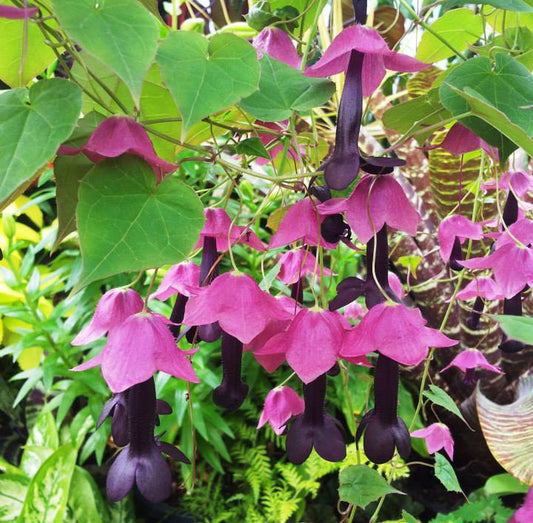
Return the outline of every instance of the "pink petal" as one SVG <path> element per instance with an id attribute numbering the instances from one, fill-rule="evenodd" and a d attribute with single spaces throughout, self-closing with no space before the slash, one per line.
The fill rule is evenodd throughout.
<path id="1" fill-rule="evenodd" d="M 474 223 L 467 218 L 461 215 L 453 215 L 444 219 L 439 226 L 438 234 L 441 256 L 444 262 L 448 262 L 450 258 L 455 238 L 458 237 L 462 240 L 466 238 L 474 239 L 478 240 L 483 238 L 483 231 L 481 223 Z"/>
<path id="2" fill-rule="evenodd" d="M 349 204 L 349 200 L 344 198 L 333 198 L 322 203 L 317 206 L 318 211 L 322 215 L 332 215 L 345 212 L 348 208 Z"/>
<path id="3" fill-rule="evenodd" d="M 267 251 L 265 246 L 254 232 L 250 228 L 242 226 L 233 226 L 231 230 L 231 238 L 232 244 L 238 243 L 247 245 L 247 246 L 259 251 Z M 227 243 L 227 238 L 225 248 L 218 249 L 219 244 L 217 239 L 217 250 L 223 251 L 228 250 Z"/>
<path id="4" fill-rule="evenodd" d="M 524 244 L 529 245 L 533 243 L 533 222 L 525 217 L 517 221 L 510 226 L 509 227 L 509 231 L 504 231 L 499 237 L 496 243 L 496 249 L 498 249 L 504 245 L 512 243 L 515 243 L 515 238 Z"/>
<path id="5" fill-rule="evenodd" d="M 442 369 L 441 373 L 453 366 L 457 367 L 464 372 L 468 369 L 482 368 L 497 373 L 502 373 L 500 367 L 490 364 L 482 353 L 475 349 L 469 349 L 463 351 L 456 356 L 449 365 Z"/>
<path id="6" fill-rule="evenodd" d="M 266 52 L 269 56 L 286 64 L 296 69 L 300 69 L 301 58 L 298 54 L 289 36 L 281 29 L 274 27 L 267 27 L 260 32 L 254 39 L 252 44 L 257 50 Z M 259 58 L 262 57 L 260 51 Z"/>
<path id="7" fill-rule="evenodd" d="M 366 97 L 370 96 L 380 85 L 386 73 L 383 56 L 379 54 L 366 54 L 363 61 L 362 78 L 363 96 Z"/>
<path id="8" fill-rule="evenodd" d="M 394 273 L 389 271 L 388 274 L 388 282 L 391 289 L 397 297 L 401 299 L 401 298 L 405 297 L 405 293 L 402 282 L 398 276 Z"/>
<path id="9" fill-rule="evenodd" d="M 508 172 L 509 184 L 518 197 L 522 198 L 528 194 L 526 193 L 533 191 L 533 177 L 529 174 L 524 171 L 519 171 L 515 172 Z"/>
<path id="10" fill-rule="evenodd" d="M 316 259 L 312 253 L 304 249 L 292 250 L 284 254 L 280 260 L 281 267 L 277 277 L 281 281 L 287 285 L 293 284 L 300 280 L 302 277 L 307 275 L 312 276 L 316 273 L 319 277 L 321 271 Z M 324 275 L 332 275 L 331 271 L 325 266 L 323 270 Z"/>
<path id="11" fill-rule="evenodd" d="M 38 7 L 22 8 L 11 6 L 0 6 L 0 18 L 15 20 L 27 19 L 36 15 L 39 11 Z"/>
<path id="12" fill-rule="evenodd" d="M 376 350 L 373 338 L 366 331 L 362 322 L 353 328 L 345 332 L 342 345 L 340 351 L 340 357 L 350 362 L 354 358 L 360 358 Z"/>
<path id="13" fill-rule="evenodd" d="M 356 321 L 360 320 L 367 312 L 366 308 L 357 302 L 353 302 L 345 307 L 344 306 L 343 315 L 347 318 Z"/>
<path id="14" fill-rule="evenodd" d="M 457 294 L 457 298 L 461 300 L 467 300 L 475 298 L 479 296 L 486 299 L 491 300 L 503 299 L 504 296 L 500 293 L 495 282 L 491 278 L 479 277 L 469 282 L 467 286 Z"/>
<path id="15" fill-rule="evenodd" d="M 285 330 L 267 338 L 269 339 L 261 346 L 253 351 L 254 356 L 260 365 L 264 367 L 267 372 L 272 373 L 285 361 L 285 357 L 287 346 L 287 336 Z"/>
<path id="16" fill-rule="evenodd" d="M 393 51 L 389 51 L 389 53 L 383 56 L 385 67 L 390 70 L 401 72 L 418 72 L 431 66 L 431 64 L 422 62 L 410 56 Z"/>
<path id="17" fill-rule="evenodd" d="M 278 435 L 282 434 L 286 423 L 291 417 L 302 413 L 305 407 L 304 402 L 292 388 L 284 386 L 283 387 L 274 389 L 269 392 L 265 400 L 265 404 L 257 428 L 261 428 L 268 421 L 276 434 Z"/>
<path id="18" fill-rule="evenodd" d="M 78 372 L 79 371 L 84 371 L 93 368 L 102 364 L 103 358 L 103 351 L 104 353 L 103 349 L 98 355 L 79 365 L 71 369 L 70 370 Z"/>
<path id="19" fill-rule="evenodd" d="M 426 442 L 428 453 L 433 454 L 443 448 L 444 448 L 451 460 L 453 460 L 454 446 L 454 442 L 449 429 L 447 426 L 441 423 L 434 423 L 423 429 L 418 430 L 411 433 L 411 436 L 418 438 L 424 438 Z"/>
<path id="20" fill-rule="evenodd" d="M 222 329 L 245 344 L 250 343 L 257 335 L 263 331 L 271 319 L 288 319 L 290 315 L 275 298 L 261 290 L 253 278 L 246 274 L 230 272 L 219 276 L 197 296 L 190 297 L 186 306 L 183 323 L 187 325 L 205 325 L 218 321 Z"/>
<path id="21" fill-rule="evenodd" d="M 85 326 L 71 343 L 73 345 L 85 345 L 101 337 L 109 330 L 123 323 L 128 317 L 141 311 L 143 307 L 143 301 L 139 294 L 132 289 L 119 288 L 110 290 L 103 295 L 99 301 L 92 319 L 89 324 Z"/>
<path id="22" fill-rule="evenodd" d="M 339 350 L 342 344 L 344 331 L 336 313 L 325 310 L 302 309 L 291 323 L 286 333 L 287 345 L 286 357 L 288 363 L 304 383 L 309 383 L 329 370 L 336 362 Z"/>
<path id="23" fill-rule="evenodd" d="M 481 146 L 481 139 L 471 131 L 459 123 L 455 123 L 447 133 L 446 137 L 440 145 L 444 149 L 453 155 L 460 155 L 479 149 Z"/>
<path id="24" fill-rule="evenodd" d="M 171 295 L 180 294 L 186 296 L 197 295 L 200 291 L 199 282 L 200 274 L 200 270 L 199 266 L 192 262 L 176 264 L 166 273 L 157 290 L 150 297 L 163 301 L 167 300 Z"/>
<path id="25" fill-rule="evenodd" d="M 524 505 L 514 513 L 508 523 L 531 523 L 533 520 L 533 487 L 531 487 L 527 493 Z"/>

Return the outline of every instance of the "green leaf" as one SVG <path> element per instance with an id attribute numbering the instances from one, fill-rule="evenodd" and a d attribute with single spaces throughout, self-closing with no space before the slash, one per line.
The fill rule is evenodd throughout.
<path id="1" fill-rule="evenodd" d="M 160 46 L 157 55 L 157 61 L 160 66 L 162 76 L 180 110 L 182 117 L 182 135 L 195 123 L 203 118 L 235 104 L 256 90 L 259 78 L 259 69 L 256 52 L 252 46 L 244 40 L 232 34 L 216 34 L 209 40 L 196 32 L 177 31 L 169 33 Z"/>
<path id="2" fill-rule="evenodd" d="M 258 137 L 253 137 L 240 141 L 236 148 L 236 152 L 239 154 L 246 154 L 252 156 L 261 157 L 266 159 L 270 159 L 270 155 Z"/>
<path id="3" fill-rule="evenodd" d="M 74 521 L 89 521 L 93 523 L 109 522 L 109 516 L 108 511 L 98 487 L 95 482 L 90 473 L 81 467 L 76 466 L 73 473 L 69 491 L 68 505 L 72 512 Z"/>
<path id="4" fill-rule="evenodd" d="M 461 488 L 454 470 L 450 462 L 440 453 L 435 453 L 435 475 L 439 480 L 443 484 L 447 491 L 462 492 Z"/>
<path id="5" fill-rule="evenodd" d="M 530 486 L 523 483 L 509 473 L 501 473 L 503 474 L 498 474 L 491 477 L 487 480 L 483 489 L 487 496 L 496 495 L 503 496 L 513 494 L 524 494 L 528 492 Z"/>
<path id="6" fill-rule="evenodd" d="M 26 444 L 56 450 L 59 445 L 59 437 L 54 417 L 50 412 L 40 412 L 35 423 L 32 428 L 29 437 Z"/>
<path id="7" fill-rule="evenodd" d="M 2 37 L 2 51 L 0 55 L 0 78 L 11 87 L 22 87 L 49 66 L 56 59 L 51 47 L 45 44 L 43 35 L 37 24 L 22 20 L 16 20 L 0 19 L 0 33 Z M 12 5 L 12 3 L 1 1 L 0 5 Z"/>
<path id="8" fill-rule="evenodd" d="M 25 186 L 36 174 L 39 169 L 45 166 L 55 153 L 59 145 L 71 135 L 81 110 L 81 90 L 71 82 L 61 79 L 40 80 L 29 89 L 29 104 L 27 90 L 23 88 L 13 89 L 0 94 L 0 133 L 2 140 L 0 147 L 0 209 L 4 207 L 14 192 Z"/>
<path id="9" fill-rule="evenodd" d="M 166 177 L 160 184 L 156 184 L 156 178 L 150 167 L 141 159 L 129 156 L 123 156 L 117 159 L 110 159 L 97 164 L 81 181 L 78 195 L 77 220 L 83 263 L 83 270 L 76 291 L 94 281 L 127 271 L 137 271 L 182 261 L 189 253 L 197 240 L 204 221 L 201 202 L 192 189 L 171 176 Z"/>
<path id="10" fill-rule="evenodd" d="M 481 118 L 471 117 L 462 118 L 461 122 L 477 135 L 500 150 L 500 163 L 517 147 L 506 136 L 512 136 L 512 140 L 519 140 L 521 145 L 528 141 L 519 135 L 531 135 L 533 131 L 533 113 L 529 107 L 533 98 L 533 80 L 529 71 L 521 64 L 508 55 L 500 53 L 495 55 L 495 64 L 487 57 L 474 58 L 457 67 L 448 75 L 440 89 L 440 95 L 443 105 L 454 115 L 460 115 L 470 110 Z M 492 125 L 486 125 L 489 120 Z M 532 147 L 530 141 L 528 149 Z"/>
<path id="11" fill-rule="evenodd" d="M 355 505 L 355 506 L 363 508 L 373 501 L 375 501 L 381 497 L 390 494 L 404 494 L 389 485 L 381 475 L 376 470 L 364 465 L 356 465 L 347 467 L 341 470 L 339 474 L 339 495 L 341 500 Z"/>
<path id="12" fill-rule="evenodd" d="M 468 424 L 451 396 L 447 392 L 440 388 L 434 385 L 429 385 L 430 391 L 424 391 L 423 395 L 435 404 L 439 405 L 459 417 L 464 423 L 468 425 Z"/>
<path id="13" fill-rule="evenodd" d="M 334 92 L 335 86 L 330 80 L 305 77 L 301 72 L 265 54 L 260 61 L 261 69 L 261 74 L 258 91 L 243 100 L 239 105 L 245 110 L 257 118 L 266 121 L 279 121 L 289 118 L 293 111 L 305 111 L 323 104 L 327 102 Z"/>
<path id="14" fill-rule="evenodd" d="M 520 12 L 533 12 L 533 7 L 524 1 L 522 0 L 479 0 L 475 1 L 467 0 L 455 0 L 455 5 L 476 4 L 488 5 L 505 10 L 509 11 Z"/>
<path id="15" fill-rule="evenodd" d="M 117 74 L 128 86 L 135 100 L 139 100 L 143 80 L 155 56 L 159 34 L 158 26 L 153 16 L 136 0 L 114 0 L 110 1 L 80 0 L 74 2 L 70 0 L 53 0 L 54 12 L 62 26 L 70 37 L 79 43 L 82 48 Z"/>
<path id="16" fill-rule="evenodd" d="M 10 523 L 16 520 L 22 509 L 26 495 L 27 490 L 31 480 L 26 476 L 18 474 L 5 473 L 0 476 L 0 522 Z"/>
<path id="17" fill-rule="evenodd" d="M 533 450 L 533 425 L 531 421 L 533 417 L 533 376 L 527 376 L 520 380 L 517 388 L 516 399 L 513 403 L 502 405 L 492 402 L 486 398 L 478 387 L 476 394 L 476 408 L 482 431 L 488 446 L 493 456 L 504 469 L 526 485 L 533 485 L 533 461 L 531 457 Z"/>
<path id="18" fill-rule="evenodd" d="M 61 523 L 66 509 L 71 479 L 74 470 L 76 458 L 76 450 L 68 444 L 61 447 L 50 456 L 39 469 L 37 474 L 33 477 L 27 493 L 22 511 L 17 521 L 21 523 L 32 521 L 37 521 Z"/>
<path id="19" fill-rule="evenodd" d="M 403 522 L 406 523 L 420 523 L 420 521 L 416 518 L 404 510 L 402 510 L 402 514 Z"/>
<path id="20" fill-rule="evenodd" d="M 509 337 L 510 338 L 520 341 L 529 345 L 533 345 L 533 318 L 529 317 L 506 315 L 492 315 L 500 324 L 502 328 Z"/>
<path id="21" fill-rule="evenodd" d="M 327 2 L 326 0 L 271 0 L 270 2 L 271 10 L 273 11 L 289 6 L 297 9 L 301 17 L 296 21 L 297 27 L 302 26 L 304 31 L 309 28 L 313 21 L 317 10 L 322 11 Z"/>
<path id="22" fill-rule="evenodd" d="M 431 29 L 448 42 L 460 53 L 467 49 L 469 44 L 474 44 L 483 33 L 484 25 L 482 17 L 476 14 L 471 10 L 467 8 L 455 9 L 446 12 L 431 25 Z M 429 31 L 424 31 L 416 54 L 416 58 L 424 62 L 433 63 L 454 56 L 454 52 Z"/>

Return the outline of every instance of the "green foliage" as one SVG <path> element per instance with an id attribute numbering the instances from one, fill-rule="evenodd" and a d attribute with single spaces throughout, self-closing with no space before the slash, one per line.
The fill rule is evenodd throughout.
<path id="1" fill-rule="evenodd" d="M 429 391 L 424 391 L 423 395 L 434 403 L 442 407 L 451 412 L 460 418 L 464 423 L 468 425 L 464 417 L 455 403 L 453 399 L 447 392 L 440 388 L 435 385 L 429 385 Z"/>
<path id="2" fill-rule="evenodd" d="M 463 492 L 460 486 L 455 472 L 452 465 L 446 458 L 443 454 L 437 452 L 435 455 L 435 475 L 448 491 L 459 492 Z"/>
<path id="3" fill-rule="evenodd" d="M 490 496 L 486 497 L 473 495 L 468 502 L 463 505 L 458 509 L 446 515 L 439 514 L 436 518 L 432 519 L 430 523 L 504 523 L 508 521 L 514 511 L 503 506 L 501 499 L 496 496 Z"/>
<path id="4" fill-rule="evenodd" d="M 500 324 L 502 328 L 509 337 L 516 340 L 521 341 L 529 345 L 533 344 L 533 318 L 507 315 L 494 315 L 494 317 Z"/>

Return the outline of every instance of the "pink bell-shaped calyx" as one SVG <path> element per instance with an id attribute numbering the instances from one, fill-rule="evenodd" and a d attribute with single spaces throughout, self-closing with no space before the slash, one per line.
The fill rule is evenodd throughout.
<path id="1" fill-rule="evenodd" d="M 434 423 L 425 428 L 417 430 L 411 433 L 411 437 L 421 438 L 425 439 L 428 453 L 434 454 L 443 448 L 451 460 L 453 460 L 454 446 L 454 442 L 452 436 L 448 427 L 441 423 Z"/>
<path id="2" fill-rule="evenodd" d="M 189 297 L 200 292 L 199 282 L 200 276 L 200 267 L 192 262 L 187 262 L 174 265 L 170 269 L 165 275 L 158 288 L 150 297 L 163 301 L 167 300 L 171 296 L 177 294 Z"/>
<path id="3" fill-rule="evenodd" d="M 459 353 L 441 372 L 444 372 L 453 366 L 459 368 L 462 372 L 467 372 L 468 370 L 480 368 L 493 372 L 502 374 L 502 371 L 500 367 L 490 364 L 482 353 L 476 349 L 468 349 Z"/>
<path id="4" fill-rule="evenodd" d="M 466 238 L 477 240 L 483 239 L 483 231 L 481 223 L 475 223 L 461 215 L 452 215 L 441 222 L 439 226 L 438 234 L 441 256 L 444 262 L 450 262 L 451 269 L 458 270 L 462 269 L 461 265 L 456 262 L 462 260 L 462 253 L 461 246 Z"/>
<path id="5" fill-rule="evenodd" d="M 143 301 L 140 295 L 132 289 L 118 288 L 107 292 L 100 298 L 94 314 L 89 324 L 82 329 L 72 342 L 72 345 L 78 346 L 88 344 L 103 336 L 112 329 L 122 324 L 126 319 L 132 315 L 140 312 L 143 308 Z"/>
<path id="6" fill-rule="evenodd" d="M 260 59 L 264 52 L 273 58 L 286 64 L 295 69 L 300 69 L 301 59 L 296 50 L 292 41 L 285 31 L 276 27 L 266 27 L 254 38 L 252 44 L 257 51 Z"/>
<path id="7" fill-rule="evenodd" d="M 284 432 L 287 421 L 293 416 L 299 415 L 303 412 L 305 407 L 303 399 L 291 388 L 287 386 L 282 386 L 271 390 L 267 395 L 264 406 L 257 428 L 261 428 L 268 422 L 276 434 L 280 435 Z"/>

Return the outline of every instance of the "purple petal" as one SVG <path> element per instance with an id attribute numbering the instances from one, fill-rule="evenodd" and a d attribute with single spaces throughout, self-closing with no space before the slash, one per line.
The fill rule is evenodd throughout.
<path id="1" fill-rule="evenodd" d="M 154 445 L 149 453 L 137 457 L 137 464 L 135 474 L 136 484 L 141 494 L 147 499 L 155 503 L 164 501 L 170 496 L 171 490 L 172 477 L 170 468 L 168 464 L 161 454 L 160 450 Z"/>
<path id="2" fill-rule="evenodd" d="M 118 501 L 128 494 L 132 488 L 135 480 L 135 473 L 137 465 L 136 459 L 131 456 L 131 451 L 128 447 L 120 451 L 110 468 L 107 477 L 106 488 L 109 499 L 114 502 Z"/>

